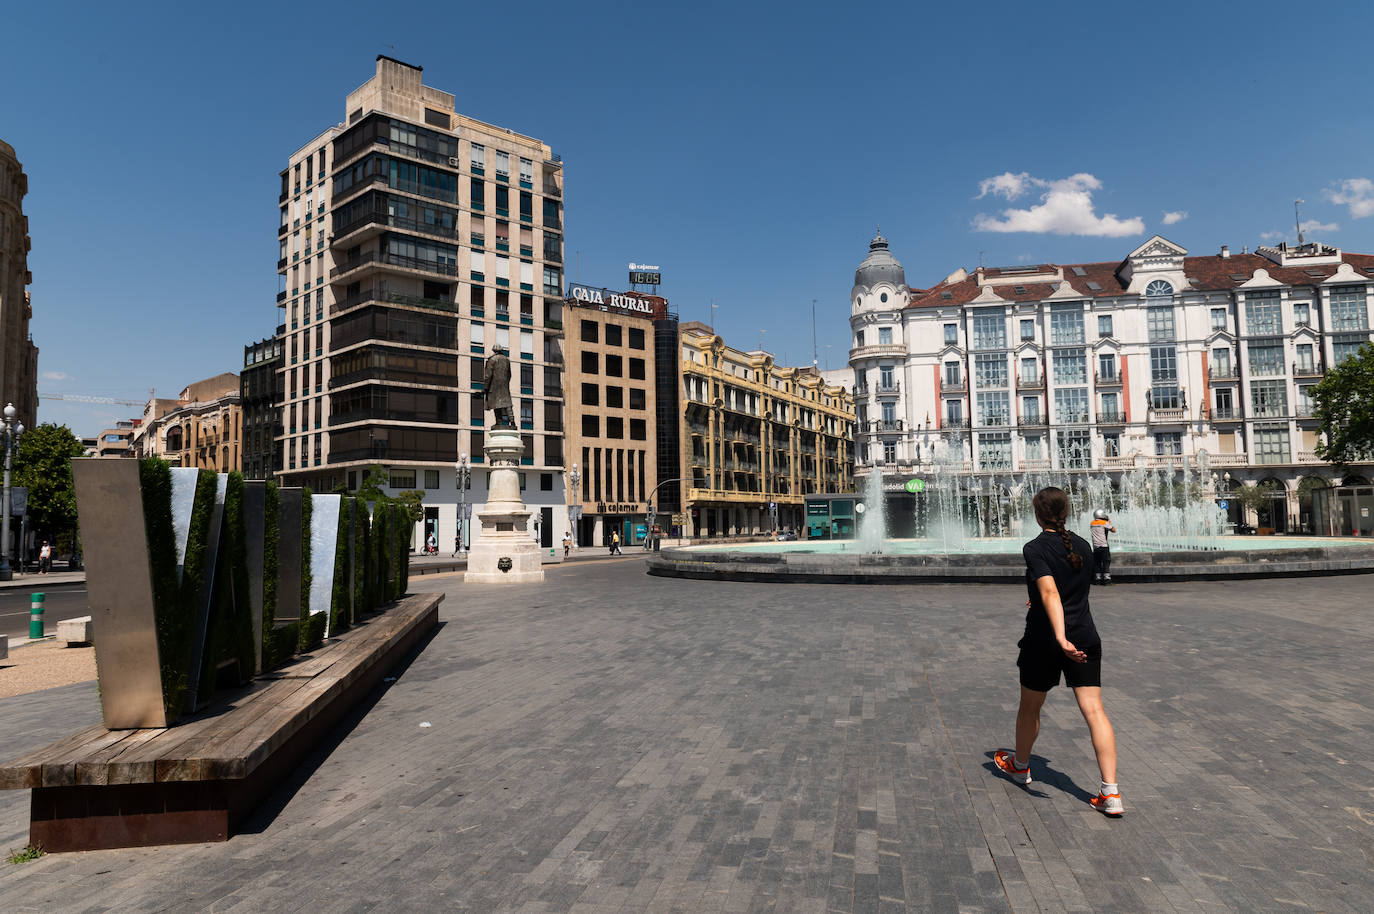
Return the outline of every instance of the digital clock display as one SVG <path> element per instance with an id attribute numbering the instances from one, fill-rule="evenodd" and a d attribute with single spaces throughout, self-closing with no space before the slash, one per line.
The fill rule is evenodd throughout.
<path id="1" fill-rule="evenodd" d="M 661 285 L 661 272 L 630 271 L 629 276 L 629 282 L 632 284 L 642 284 L 656 286 Z"/>

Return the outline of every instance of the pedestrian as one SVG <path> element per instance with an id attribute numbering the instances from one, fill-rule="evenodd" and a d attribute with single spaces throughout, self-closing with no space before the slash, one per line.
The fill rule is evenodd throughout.
<path id="1" fill-rule="evenodd" d="M 563 551 L 565 559 L 569 557 L 571 545 L 571 536 L 570 532 L 565 532 L 565 535 L 563 539 Z"/>
<path id="2" fill-rule="evenodd" d="M 39 555 L 39 569 L 41 574 L 46 574 L 49 572 L 51 563 L 51 547 L 45 539 L 42 544 Z"/>
<path id="3" fill-rule="evenodd" d="M 457 556 L 461 550 L 461 529 L 455 536 L 453 557 Z"/>
<path id="4" fill-rule="evenodd" d="M 620 537 L 618 531 L 613 531 L 612 536 L 610 554 L 613 555 L 621 554 L 620 549 Z"/>
<path id="5" fill-rule="evenodd" d="M 427 554 L 437 555 L 437 536 L 432 530 L 427 537 L 426 548 Z"/>
<path id="6" fill-rule="evenodd" d="M 1108 533 L 1116 533 L 1116 528 L 1110 524 L 1110 518 L 1105 510 L 1097 509 L 1094 513 L 1094 518 L 1091 523 L 1091 536 L 1096 577 L 1095 582 L 1100 585 L 1112 585 L 1110 572 L 1111 556 L 1108 538 Z"/>
<path id="7" fill-rule="evenodd" d="M 1064 529 L 1071 505 L 1065 491 L 1051 486 L 1037 493 L 1032 502 L 1041 534 L 1023 547 L 1029 601 L 1024 633 L 1019 643 L 1020 701 L 1016 719 L 1014 753 L 1001 748 L 994 753 L 995 766 L 1017 784 L 1031 784 L 1031 750 L 1039 731 L 1041 709 L 1049 690 L 1060 683 L 1061 675 L 1071 688 L 1089 730 L 1100 772 L 1100 790 L 1090 801 L 1093 808 L 1111 817 L 1122 816 L 1124 809 L 1116 779 L 1116 749 L 1114 733 L 1101 701 L 1101 642 L 1090 611 L 1088 597 L 1093 575 L 1093 556 L 1087 541 Z"/>

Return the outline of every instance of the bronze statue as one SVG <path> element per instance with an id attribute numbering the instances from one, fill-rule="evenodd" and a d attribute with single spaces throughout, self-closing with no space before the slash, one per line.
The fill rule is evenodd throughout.
<path id="1" fill-rule="evenodd" d="M 484 363 L 483 385 L 485 408 L 495 414 L 495 428 L 514 428 L 512 399 L 510 392 L 511 373 L 509 360 L 504 350 L 498 347 Z"/>

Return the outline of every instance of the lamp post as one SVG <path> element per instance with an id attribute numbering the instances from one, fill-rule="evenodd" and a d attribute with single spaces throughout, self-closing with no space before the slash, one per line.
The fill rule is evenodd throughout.
<path id="1" fill-rule="evenodd" d="M 10 561 L 10 549 L 11 477 L 12 456 L 18 440 L 24 431 L 23 424 L 15 421 L 17 410 L 12 404 L 7 404 L 0 419 L 0 444 L 4 450 L 3 493 L 2 502 L 3 518 L 0 522 L 0 538 L 3 542 L 3 552 L 0 552 L 0 580 L 7 581 L 12 580 L 13 573 Z"/>
<path id="2" fill-rule="evenodd" d="M 457 484 L 459 499 L 455 556 L 463 550 L 463 540 L 469 517 L 466 493 L 470 485 L 471 472 L 468 465 L 468 456 L 467 452 L 461 452 L 455 466 Z"/>
<path id="3" fill-rule="evenodd" d="M 569 521 L 572 530 L 574 547 L 580 546 L 580 535 L 579 522 L 581 518 L 582 510 L 580 491 L 580 483 L 582 478 L 579 468 L 578 463 L 574 462 L 571 469 L 568 473 L 568 480 L 572 486 L 569 495 L 568 513 Z"/>

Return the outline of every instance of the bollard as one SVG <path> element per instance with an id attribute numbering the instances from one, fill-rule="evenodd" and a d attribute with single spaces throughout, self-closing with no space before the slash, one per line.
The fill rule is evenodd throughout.
<path id="1" fill-rule="evenodd" d="M 42 639 L 44 635 L 44 624 L 43 620 L 45 593 L 38 592 L 31 594 L 31 611 L 29 636 L 30 640 Z"/>

